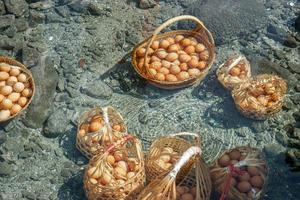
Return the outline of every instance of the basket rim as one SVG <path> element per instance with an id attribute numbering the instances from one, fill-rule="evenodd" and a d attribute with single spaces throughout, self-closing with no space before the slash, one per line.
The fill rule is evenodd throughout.
<path id="1" fill-rule="evenodd" d="M 5 120 L 0 121 L 0 123 L 6 122 L 11 120 L 21 114 L 24 110 L 28 108 L 28 107 L 31 103 L 35 95 L 36 89 L 36 85 L 34 79 L 34 78 L 31 72 L 27 67 L 27 66 L 16 60 L 10 57 L 4 56 L 0 56 L 0 63 L 5 63 L 10 65 L 14 65 L 19 67 L 24 70 L 27 75 L 29 75 L 30 79 L 29 79 L 31 83 L 32 94 L 27 103 L 20 111 L 15 114 L 10 116 L 10 117 Z"/>
<path id="2" fill-rule="evenodd" d="M 161 81 L 156 80 L 148 77 L 142 72 L 140 70 L 138 66 L 137 67 L 136 56 L 136 51 L 143 46 L 145 46 L 147 43 L 151 38 L 151 36 L 143 40 L 143 41 L 136 45 L 132 52 L 131 57 L 132 57 L 131 62 L 136 72 L 144 79 L 155 84 L 160 85 L 163 87 L 181 86 L 186 85 L 197 82 L 197 81 L 203 77 L 201 76 L 208 73 L 208 72 L 211 68 L 215 60 L 216 53 L 215 52 L 215 45 L 211 44 L 207 40 L 203 39 L 203 36 L 196 30 L 198 29 L 194 29 L 192 30 L 176 30 L 167 32 L 160 34 L 158 34 L 156 39 L 158 40 L 163 38 L 168 37 L 171 35 L 175 35 L 179 34 L 184 35 L 192 35 L 196 37 L 197 39 L 201 39 L 201 42 L 205 43 L 205 45 L 210 54 L 209 61 L 206 68 L 203 70 L 199 76 L 190 78 L 186 80 L 173 82 Z"/>

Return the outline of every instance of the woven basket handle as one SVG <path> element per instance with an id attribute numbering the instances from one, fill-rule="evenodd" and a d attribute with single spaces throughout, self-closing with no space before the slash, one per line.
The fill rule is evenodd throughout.
<path id="1" fill-rule="evenodd" d="M 197 146 L 193 146 L 191 147 L 185 151 L 178 161 L 176 163 L 173 169 L 173 170 L 170 171 L 169 176 L 174 177 L 176 177 L 177 173 L 179 172 L 182 167 L 183 166 L 195 155 L 200 155 L 202 154 L 202 150 Z"/>
<path id="2" fill-rule="evenodd" d="M 106 150 L 107 153 L 109 153 L 113 151 L 116 147 L 122 145 L 128 141 L 136 139 L 131 135 L 126 135 L 124 136 L 119 140 L 115 143 L 109 146 Z"/>
<path id="3" fill-rule="evenodd" d="M 147 67 L 148 67 L 148 65 L 147 58 L 150 47 L 158 34 L 165 28 L 178 21 L 186 20 L 190 20 L 195 22 L 197 24 L 197 28 L 194 30 L 198 31 L 202 29 L 204 29 L 208 37 L 209 41 L 213 46 L 214 44 L 214 40 L 212 35 L 208 29 L 205 26 L 202 21 L 195 17 L 190 15 L 181 15 L 183 16 L 178 16 L 170 19 L 165 22 L 158 27 L 153 33 L 147 45 L 144 60 L 144 66 Z"/>
<path id="4" fill-rule="evenodd" d="M 178 133 L 171 134 L 169 135 L 173 137 L 182 136 L 191 136 L 195 138 L 197 146 L 198 145 L 200 144 L 200 136 L 198 134 L 189 132 L 180 132 Z"/>

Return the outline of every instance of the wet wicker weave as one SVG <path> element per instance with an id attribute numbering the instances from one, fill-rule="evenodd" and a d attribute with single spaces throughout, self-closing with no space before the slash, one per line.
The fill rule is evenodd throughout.
<path id="1" fill-rule="evenodd" d="M 124 136 L 127 132 L 127 128 L 122 117 L 120 113 L 115 110 L 114 108 L 109 106 L 104 108 L 98 107 L 94 108 L 89 111 L 84 113 L 80 118 L 77 132 L 76 143 L 78 150 L 88 158 L 90 158 L 95 155 L 99 154 L 99 151 L 103 151 L 107 146 Z M 103 120 L 105 117 L 105 113 L 107 113 L 107 117 L 108 123 L 104 120 L 104 125 L 99 131 L 95 132 L 89 132 L 88 128 L 85 129 L 87 133 L 84 136 L 80 135 L 80 129 L 82 129 L 84 124 L 88 124 L 92 120 L 94 116 L 101 116 Z M 116 124 L 121 125 L 121 131 L 117 131 L 112 128 Z M 106 138 L 105 140 L 102 138 Z"/>
<path id="2" fill-rule="evenodd" d="M 217 77 L 219 81 L 226 89 L 231 90 L 237 85 L 241 84 L 242 82 L 247 81 L 247 79 L 251 77 L 251 69 L 249 61 L 247 60 L 245 56 L 236 54 L 229 57 L 229 59 L 218 68 L 217 73 Z M 248 72 L 243 76 L 246 76 L 242 78 L 235 76 L 231 76 L 229 72 L 230 72 L 231 69 L 237 65 L 238 64 L 242 65 L 245 67 L 245 71 Z"/>
<path id="3" fill-rule="evenodd" d="M 5 63 L 10 65 L 15 66 L 23 73 L 24 73 L 29 77 L 28 82 L 29 80 L 30 87 L 32 90 L 32 94 L 30 98 L 29 98 L 27 103 L 19 112 L 15 114 L 10 116 L 9 118 L 4 121 L 0 121 L 0 123 L 6 122 L 14 118 L 18 115 L 28 107 L 32 101 L 35 94 L 36 86 L 35 88 L 35 83 L 31 72 L 27 68 L 25 65 L 11 58 L 3 56 L 0 56 L 0 63 Z"/>
<path id="4" fill-rule="evenodd" d="M 197 134 L 191 133 L 182 132 L 182 133 L 173 134 L 166 136 L 159 137 L 159 138 L 154 141 L 150 147 L 149 153 L 148 154 L 146 158 L 146 163 L 145 167 L 146 171 L 147 179 L 149 182 L 153 180 L 160 175 L 166 173 L 166 172 L 171 170 L 172 166 L 171 168 L 167 170 L 163 168 L 156 162 L 162 151 L 164 147 L 169 147 L 173 149 L 173 151 L 178 153 L 178 155 L 182 155 L 188 148 L 192 146 L 192 145 L 189 141 L 185 139 L 180 137 L 181 136 L 192 136 L 195 141 L 199 140 L 199 136 Z M 189 161 L 185 166 L 184 165 L 178 175 L 177 180 L 182 180 L 186 175 L 189 171 L 193 163 L 193 160 Z"/>
<path id="5" fill-rule="evenodd" d="M 158 87 L 165 89 L 176 89 L 186 87 L 198 83 L 204 79 L 213 64 L 215 57 L 214 47 L 215 48 L 214 40 L 211 33 L 209 31 L 199 19 L 195 17 L 187 15 L 182 15 L 184 16 L 179 16 L 171 19 L 167 21 L 155 30 L 151 37 L 148 38 L 136 46 L 132 54 L 132 64 L 139 75 L 145 79 L 151 84 Z M 206 68 L 204 69 L 198 77 L 194 77 L 183 81 L 171 82 L 163 81 L 159 81 L 150 76 L 148 72 L 148 64 L 146 60 L 143 67 L 141 69 L 138 65 L 136 51 L 141 48 L 146 48 L 146 53 L 145 57 L 147 59 L 148 51 L 152 43 L 156 39 L 158 40 L 172 36 L 178 35 L 182 35 L 186 37 L 190 37 L 191 36 L 196 38 L 200 42 L 204 44 L 208 51 L 210 56 L 209 57 Z M 179 30 L 167 32 L 168 33 L 159 34 L 159 32 L 171 24 L 181 20 L 191 20 L 197 23 L 197 28 L 193 30 Z"/>
<path id="6" fill-rule="evenodd" d="M 249 147 L 250 146 L 246 146 L 244 147 L 237 147 L 233 149 L 225 151 L 219 158 L 221 158 L 224 154 L 228 154 L 232 151 L 235 150 L 239 150 L 241 153 L 241 155 L 246 156 L 244 160 L 240 161 L 234 166 L 239 166 L 237 165 L 241 164 L 239 168 L 244 168 L 248 166 L 255 166 L 259 170 L 259 174 L 260 174 L 264 182 L 264 185 L 260 191 L 254 194 L 253 195 L 251 199 L 256 200 L 261 199 L 265 191 L 268 179 L 268 169 L 267 164 L 261 151 L 255 148 Z M 227 167 L 224 167 L 220 166 L 217 159 L 211 168 L 210 172 L 213 185 L 213 186 L 218 193 L 222 193 L 224 185 L 228 172 L 228 171 Z M 228 199 L 236 200 L 237 199 L 242 200 L 246 200 L 250 199 L 245 194 L 238 191 L 237 188 L 231 186 L 228 195 L 227 194 Z"/>
<path id="7" fill-rule="evenodd" d="M 253 119 L 262 120 L 272 116 L 281 110 L 283 103 L 284 96 L 287 90 L 287 85 L 285 81 L 281 78 L 275 75 L 267 74 L 262 74 L 247 81 L 234 88 L 232 91 L 232 96 L 235 102 L 235 104 L 239 111 L 245 116 Z M 256 98 L 252 97 L 249 93 L 251 90 L 261 85 L 268 84 L 266 83 L 271 83 L 276 89 L 276 93 L 278 96 L 278 100 L 271 105 L 267 107 L 260 104 L 256 101 L 255 102 Z"/>
<path id="8" fill-rule="evenodd" d="M 130 135 L 126 135 L 120 140 L 109 147 L 106 150 L 103 154 L 96 155 L 91 159 L 87 168 L 85 172 L 84 179 L 84 188 L 86 195 L 89 200 L 135 200 L 140 192 L 144 186 L 145 181 L 144 156 L 142 150 L 141 142 L 135 137 Z M 96 167 L 96 170 L 99 170 L 100 174 L 105 174 L 109 176 L 113 179 L 115 176 L 115 172 L 113 166 L 107 160 L 108 156 L 114 154 L 115 152 L 119 152 L 127 156 L 136 160 L 135 175 L 130 178 L 122 178 L 123 182 L 118 182 L 122 179 L 113 182 L 113 181 L 105 185 L 101 184 L 101 178 L 99 178 L 97 183 L 93 183 L 91 179 L 88 175 L 88 170 L 92 168 L 92 167 Z"/>

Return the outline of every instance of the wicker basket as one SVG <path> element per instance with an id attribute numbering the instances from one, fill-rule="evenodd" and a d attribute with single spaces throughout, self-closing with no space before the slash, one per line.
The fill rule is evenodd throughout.
<path id="1" fill-rule="evenodd" d="M 245 56 L 236 54 L 229 57 L 229 59 L 218 68 L 217 73 L 217 77 L 219 81 L 226 89 L 231 90 L 237 85 L 241 84 L 242 82 L 247 81 L 247 79 L 251 77 L 251 69 L 249 61 L 247 60 Z M 234 68 L 236 67 L 239 66 L 237 70 L 238 70 L 237 74 L 233 76 L 233 74 L 229 72 Z"/>
<path id="2" fill-rule="evenodd" d="M 26 66 L 19 62 L 11 58 L 3 56 L 0 56 L 0 63 L 4 63 L 8 64 L 12 66 L 14 66 L 14 68 L 18 68 L 21 72 L 27 75 L 28 79 L 29 86 L 32 91 L 32 93 L 27 102 L 25 106 L 18 112 L 12 115 L 4 120 L 0 120 L 0 123 L 3 123 L 8 121 L 14 118 L 18 115 L 28 107 L 32 101 L 33 98 L 35 94 L 35 83 L 31 72 L 27 68 Z"/>
<path id="3" fill-rule="evenodd" d="M 287 90 L 287 85 L 285 81 L 281 78 L 275 75 L 266 74 L 262 74 L 247 81 L 236 87 L 232 91 L 232 96 L 234 99 L 236 106 L 241 113 L 245 116 L 253 119 L 262 120 L 272 116 L 281 110 L 283 103 L 283 99 L 285 94 Z M 267 84 L 270 91 L 273 94 L 267 94 L 266 92 Z M 262 100 L 258 101 L 258 98 L 261 97 Z M 272 102 L 270 103 L 264 103 L 266 102 Z"/>
<path id="4" fill-rule="evenodd" d="M 215 46 L 213 38 L 210 32 L 198 18 L 192 16 L 186 15 L 182 15 L 184 16 L 179 16 L 171 19 L 167 21 L 157 28 L 154 32 L 151 37 L 148 38 L 136 46 L 132 54 L 132 63 L 137 73 L 151 84 L 164 89 L 176 89 L 186 87 L 201 81 L 207 74 L 211 67 L 213 63 L 215 58 L 215 54 L 214 50 Z M 162 81 L 157 80 L 149 73 L 149 69 L 148 56 L 150 47 L 154 40 L 159 40 L 167 38 L 176 36 L 177 35 L 182 35 L 186 37 L 193 37 L 197 39 L 197 41 L 203 43 L 207 50 L 209 54 L 209 59 L 208 57 L 206 68 L 201 71 L 200 75 L 181 81 L 176 81 L 172 82 Z M 170 25 L 175 22 L 179 21 L 182 20 L 191 20 L 197 23 L 197 28 L 193 30 L 179 30 L 167 32 L 168 33 L 159 34 L 162 30 Z M 137 51 L 141 48 L 146 48 L 145 59 L 143 66 L 139 66 L 138 62 Z"/>
<path id="5" fill-rule="evenodd" d="M 213 165 L 210 171 L 213 185 L 217 192 L 221 194 L 221 199 L 230 199 L 234 200 L 237 199 L 242 200 L 251 199 L 255 200 L 260 199 L 263 195 L 267 184 L 268 176 L 268 170 L 267 163 L 265 162 L 261 151 L 255 148 L 250 147 L 246 146 L 247 147 L 237 147 L 233 149 L 225 151 L 220 157 Z M 231 185 L 234 184 L 231 179 L 234 178 L 235 181 L 242 181 L 240 176 L 244 176 L 244 178 L 248 175 L 244 174 L 246 173 L 250 176 L 248 181 L 251 182 L 251 177 L 256 173 L 261 177 L 263 181 L 263 185 L 260 190 L 256 190 L 254 186 L 250 185 L 251 187 L 250 191 L 246 194 L 241 192 L 237 189 L 238 185 Z M 226 159 L 221 163 L 220 159 L 226 154 L 231 160 L 230 153 L 235 152 L 240 152 L 240 158 L 237 163 L 237 161 L 229 161 L 230 164 L 226 167 Z M 250 173 L 248 167 L 256 167 L 256 171 Z M 232 173 L 231 169 L 234 169 L 236 172 Z M 240 174 L 236 174 L 239 170 Z M 237 156 L 233 153 L 232 156 Z"/>
<path id="6" fill-rule="evenodd" d="M 193 199 L 202 200 L 207 200 L 210 198 L 211 188 L 211 182 L 208 169 L 206 165 L 200 157 L 201 149 L 197 146 L 192 146 L 185 152 L 175 165 L 173 169 L 169 172 L 161 175 L 155 179 L 147 186 L 145 188 L 138 197 L 138 200 L 160 200 L 164 199 L 169 200 L 181 200 L 181 195 L 179 191 L 179 187 L 195 187 L 195 190 L 193 194 Z M 185 178 L 182 182 L 178 183 L 177 176 L 180 170 L 186 163 L 192 161 L 193 161 L 193 167 L 189 174 Z"/>
<path id="7" fill-rule="evenodd" d="M 127 128 L 121 115 L 114 108 L 109 106 L 110 107 L 103 107 L 105 108 L 97 107 L 89 111 L 84 113 L 80 118 L 77 132 L 76 143 L 78 150 L 88 158 L 90 158 L 95 155 L 99 154 L 99 151 L 103 151 L 106 147 L 119 139 L 124 136 L 127 132 Z M 90 124 L 95 121 L 101 123 L 101 127 L 98 131 L 92 132 L 90 130 Z"/>
<path id="8" fill-rule="evenodd" d="M 141 143 L 138 139 L 130 135 L 123 136 L 123 138 L 106 149 L 104 153 L 93 157 L 90 161 L 84 176 L 84 188 L 86 195 L 89 200 L 135 200 L 137 195 L 138 195 L 144 186 L 145 180 L 144 160 Z M 125 165 L 127 172 L 118 170 L 126 161 Z"/>
<path id="9" fill-rule="evenodd" d="M 182 138 L 179 136 L 191 136 L 196 142 L 200 140 L 198 135 L 194 133 L 183 132 L 181 133 L 172 134 L 167 136 L 163 136 L 155 140 L 150 147 L 149 153 L 146 158 L 146 162 L 145 169 L 146 169 L 147 181 L 149 182 L 153 180 L 160 175 L 170 171 L 175 163 L 179 158 L 188 148 L 192 146 L 192 145 L 189 141 Z M 192 160 L 183 166 L 178 175 L 177 180 L 182 180 L 186 176 L 190 169 L 194 161 Z M 167 167 L 162 166 L 159 161 L 160 156 L 171 155 L 174 162 Z M 163 152 L 167 148 L 172 149 L 172 152 Z"/>

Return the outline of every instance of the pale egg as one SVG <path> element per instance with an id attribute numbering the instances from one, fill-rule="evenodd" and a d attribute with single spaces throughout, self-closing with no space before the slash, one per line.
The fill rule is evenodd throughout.
<path id="1" fill-rule="evenodd" d="M 0 102 L 2 102 L 2 100 L 6 97 L 4 95 L 0 94 Z"/>
<path id="2" fill-rule="evenodd" d="M 19 93 L 23 91 L 25 87 L 23 83 L 19 82 L 18 82 L 14 84 L 13 88 L 15 92 L 19 92 Z"/>
<path id="3" fill-rule="evenodd" d="M 198 61 L 196 59 L 192 59 L 188 62 L 188 66 L 192 68 L 196 68 L 198 65 Z"/>
<path id="4" fill-rule="evenodd" d="M 136 52 L 137 56 L 140 57 L 144 57 L 145 55 L 146 49 L 144 48 L 139 48 Z"/>
<path id="5" fill-rule="evenodd" d="M 0 81 L 0 87 L 3 86 L 7 85 L 6 84 L 6 81 Z"/>
<path id="6" fill-rule="evenodd" d="M 151 46 L 151 48 L 155 50 L 159 48 L 159 41 L 155 40 L 155 42 L 154 40 Z"/>
<path id="7" fill-rule="evenodd" d="M 191 68 L 193 69 L 189 69 L 188 72 L 191 77 L 196 77 L 200 75 L 201 73 L 199 69 L 197 68 Z"/>
<path id="8" fill-rule="evenodd" d="M 159 46 L 160 48 L 167 49 L 168 48 L 170 44 L 168 40 L 161 40 Z"/>
<path id="9" fill-rule="evenodd" d="M 11 114 L 13 115 L 21 111 L 22 109 L 22 107 L 20 105 L 16 104 L 14 104 L 10 110 Z"/>
<path id="10" fill-rule="evenodd" d="M 13 86 L 17 81 L 18 83 L 18 81 L 17 77 L 13 76 L 11 76 L 6 80 L 6 84 L 10 86 Z"/>
<path id="11" fill-rule="evenodd" d="M 168 71 L 170 70 L 164 67 L 163 67 L 159 69 L 158 72 L 164 74 L 165 75 L 171 73 Z"/>
<path id="12" fill-rule="evenodd" d="M 8 79 L 9 78 L 9 74 L 7 72 L 3 71 L 1 71 L 0 74 L 0 81 L 3 81 Z"/>
<path id="13" fill-rule="evenodd" d="M 4 110 L 8 110 L 12 108 L 13 104 L 11 100 L 6 98 L 2 100 L 1 104 L 1 108 L 6 109 Z"/>
<path id="14" fill-rule="evenodd" d="M 178 80 L 182 81 L 183 80 L 189 79 L 189 77 L 190 77 L 188 72 L 182 71 L 177 75 Z"/>
<path id="15" fill-rule="evenodd" d="M 148 69 L 148 70 L 151 76 L 155 76 L 157 73 L 157 71 L 155 69 L 151 68 Z"/>
<path id="16" fill-rule="evenodd" d="M 22 96 L 26 97 L 30 97 L 32 94 L 32 90 L 28 88 L 25 88 L 22 92 Z"/>
<path id="17" fill-rule="evenodd" d="M 6 96 L 10 94 L 11 94 L 11 93 L 13 90 L 14 89 L 10 86 L 3 86 L 2 88 L 1 86 L 0 93 L 5 96 Z"/>
<path id="18" fill-rule="evenodd" d="M 28 101 L 26 97 L 20 97 L 18 101 L 18 104 L 23 107 L 27 104 L 27 100 Z"/>
<path id="19" fill-rule="evenodd" d="M 178 43 L 183 39 L 184 39 L 184 36 L 182 35 L 176 35 L 175 38 L 175 42 Z"/>
<path id="20" fill-rule="evenodd" d="M 160 81 L 164 81 L 165 79 L 165 75 L 161 73 L 157 73 L 155 76 L 155 79 Z"/>
<path id="21" fill-rule="evenodd" d="M 27 81 L 27 77 L 26 74 L 22 73 L 20 74 L 19 74 L 17 78 L 19 82 L 21 82 L 25 83 Z"/>
<path id="22" fill-rule="evenodd" d="M 184 38 L 184 39 L 180 41 L 180 45 L 184 47 L 189 46 L 191 44 L 191 40 L 187 38 Z"/>
<path id="23" fill-rule="evenodd" d="M 183 63 L 186 63 L 190 61 L 191 59 L 191 57 L 189 55 L 185 54 L 180 54 L 179 57 L 179 61 Z"/>
<path id="24" fill-rule="evenodd" d="M 186 47 L 185 47 L 184 51 L 188 54 L 191 55 L 189 54 L 195 53 L 195 47 L 191 45 L 190 45 Z"/>
<path id="25" fill-rule="evenodd" d="M 174 82 L 178 81 L 177 77 L 175 75 L 171 74 L 168 74 L 166 76 L 165 75 L 166 81 L 173 82 Z"/>
<path id="26" fill-rule="evenodd" d="M 197 53 L 200 53 L 204 51 L 205 50 L 205 46 L 202 44 L 200 43 L 196 45 L 195 50 Z"/>
<path id="27" fill-rule="evenodd" d="M 14 93 L 9 94 L 7 98 L 11 100 L 13 102 L 19 101 L 18 100 L 20 97 L 20 93 L 12 92 Z"/>
<path id="28" fill-rule="evenodd" d="M 169 53 L 166 57 L 166 60 L 170 62 L 172 62 L 178 59 L 178 54 L 174 52 Z"/>
<path id="29" fill-rule="evenodd" d="M 5 63 L 0 63 L 0 71 L 9 72 L 11 68 L 11 66 L 9 64 Z"/>
<path id="30" fill-rule="evenodd" d="M 17 68 L 15 67 L 11 69 L 9 73 L 10 73 L 11 76 L 18 76 L 20 74 L 20 70 Z"/>
<path id="31" fill-rule="evenodd" d="M 0 121 L 4 121 L 8 119 L 10 116 L 10 111 L 8 110 L 1 110 L 0 113 Z"/>
<path id="32" fill-rule="evenodd" d="M 163 49 L 158 49 L 155 54 L 156 54 L 157 57 L 161 59 L 167 58 L 165 57 L 169 54 Z"/>
<path id="33" fill-rule="evenodd" d="M 162 64 L 161 62 L 157 61 L 154 62 L 149 65 L 150 68 L 156 69 L 154 70 L 159 70 L 161 68 Z"/>

